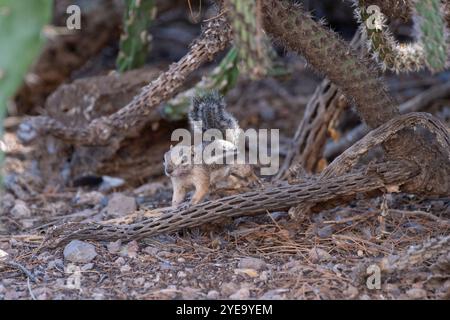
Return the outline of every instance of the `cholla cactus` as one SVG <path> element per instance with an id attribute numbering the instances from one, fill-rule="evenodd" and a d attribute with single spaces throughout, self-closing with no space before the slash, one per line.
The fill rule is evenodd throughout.
<path id="1" fill-rule="evenodd" d="M 239 73 L 237 65 L 237 60 L 238 52 L 237 48 L 232 47 L 217 67 L 208 75 L 203 77 L 201 81 L 199 82 L 192 88 L 179 94 L 168 102 L 163 109 L 163 115 L 172 120 L 180 120 L 186 115 L 193 97 L 199 95 L 212 89 L 218 90 L 221 94 L 225 95 L 229 90 L 235 86 Z"/>
<path id="2" fill-rule="evenodd" d="M 361 30 L 368 40 L 369 50 L 371 50 L 376 61 L 380 62 L 382 68 L 397 72 L 418 71 L 428 66 L 429 69 L 436 72 L 445 68 L 447 56 L 447 47 L 446 38 L 447 32 L 440 0 L 415 0 L 414 5 L 414 16 L 419 35 L 416 42 L 409 44 L 399 44 L 394 38 L 390 32 L 386 24 L 386 18 L 379 6 L 370 6 L 371 1 L 360 0 L 356 2 L 357 8 L 355 12 L 361 24 Z"/>
<path id="3" fill-rule="evenodd" d="M 235 44 L 239 52 L 239 58 L 242 62 L 243 72 L 248 73 L 251 78 L 257 79 L 263 77 L 267 74 L 270 67 L 269 49 L 268 47 L 269 43 L 266 39 L 262 27 L 262 17 L 260 0 L 227 0 L 226 3 L 228 9 L 230 21 L 233 29 Z"/>
<path id="4" fill-rule="evenodd" d="M 419 38 L 424 48 L 427 65 L 432 71 L 439 71 L 445 68 L 446 64 L 448 48 L 447 47 L 446 37 L 448 36 L 444 14 L 445 12 L 444 8 L 440 0 L 416 0 L 415 5 L 416 15 L 418 22 L 420 36 Z"/>
<path id="5" fill-rule="evenodd" d="M 155 0 L 126 0 L 126 9 L 123 27 L 124 31 L 120 40 L 120 51 L 117 60 L 117 69 L 122 72 L 140 67 L 144 64 L 149 48 L 150 42 L 150 38 L 147 30 L 154 19 L 156 14 Z"/>

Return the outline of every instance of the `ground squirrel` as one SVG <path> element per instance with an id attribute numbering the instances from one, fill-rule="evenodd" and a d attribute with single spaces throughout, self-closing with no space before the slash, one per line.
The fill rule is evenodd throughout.
<path id="1" fill-rule="evenodd" d="M 171 148 L 164 156 L 164 166 L 166 175 L 170 177 L 173 185 L 173 192 L 172 205 L 177 206 L 184 200 L 187 192 L 190 188 L 195 187 L 195 192 L 191 201 L 193 205 L 203 200 L 208 193 L 211 185 L 219 181 L 226 179 L 231 176 L 241 179 L 249 178 L 255 181 L 259 181 L 250 165 L 246 164 L 225 164 L 225 158 L 230 156 L 234 157 L 238 149 L 237 145 L 242 132 L 237 121 L 230 113 L 225 110 L 226 105 L 222 96 L 220 96 L 218 92 L 214 91 L 193 99 L 192 107 L 189 112 L 188 117 L 191 128 L 194 133 L 208 134 L 207 130 L 214 129 L 219 131 L 223 139 L 214 139 L 211 141 L 203 141 L 201 144 L 188 146 L 179 144 Z M 213 143 L 223 150 L 222 163 L 208 162 L 203 157 L 201 163 L 194 163 L 195 152 L 202 152 L 205 147 Z"/>

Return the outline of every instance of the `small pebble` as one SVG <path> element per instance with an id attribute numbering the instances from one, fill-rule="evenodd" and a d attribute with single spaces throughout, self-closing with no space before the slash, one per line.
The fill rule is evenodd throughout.
<path id="1" fill-rule="evenodd" d="M 324 227 L 318 229 L 317 234 L 320 238 L 328 238 L 333 234 L 334 228 L 332 225 L 328 225 Z"/>
<path id="2" fill-rule="evenodd" d="M 427 297 L 427 292 L 423 289 L 415 288 L 409 289 L 411 290 L 406 291 L 407 296 L 411 298 L 412 299 L 423 299 Z"/>
<path id="3" fill-rule="evenodd" d="M 230 299 L 235 300 L 241 300 L 248 299 L 250 296 L 250 292 L 248 288 L 242 288 L 233 294 L 229 296 Z"/>
<path id="4" fill-rule="evenodd" d="M 207 295 L 207 299 L 218 299 L 220 295 L 218 291 L 212 290 L 208 292 Z"/>
<path id="5" fill-rule="evenodd" d="M 137 210 L 136 200 L 132 197 L 126 196 L 120 193 L 116 193 L 111 196 L 105 209 L 107 214 L 119 217 L 127 215 L 132 213 Z"/>
<path id="6" fill-rule="evenodd" d="M 120 270 L 121 273 L 125 273 L 131 271 L 131 267 L 129 265 L 125 265 L 121 267 Z"/>
<path id="7" fill-rule="evenodd" d="M 320 248 L 314 247 L 309 250 L 309 257 L 313 263 L 315 263 L 323 261 L 327 261 L 332 259 L 332 257 L 329 253 L 322 249 Z"/>
<path id="8" fill-rule="evenodd" d="M 263 260 L 256 258 L 251 257 L 248 257 L 240 259 L 238 266 L 241 269 L 250 269 L 259 270 L 266 269 L 267 265 Z"/>
<path id="9" fill-rule="evenodd" d="M 15 203 L 14 207 L 11 209 L 11 213 L 14 218 L 20 219 L 27 218 L 31 217 L 31 210 L 30 210 L 25 202 L 21 200 L 16 200 Z"/>
<path id="10" fill-rule="evenodd" d="M 87 263 L 93 260 L 97 255 L 95 248 L 92 244 L 77 240 L 72 240 L 64 249 L 63 256 L 64 254 L 64 259 L 76 263 Z"/>

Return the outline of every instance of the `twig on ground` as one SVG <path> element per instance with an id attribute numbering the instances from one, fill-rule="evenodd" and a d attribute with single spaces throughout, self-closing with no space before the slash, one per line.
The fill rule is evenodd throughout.
<path id="1" fill-rule="evenodd" d="M 450 226 L 450 221 L 438 217 L 431 213 L 423 211 L 418 210 L 414 211 L 402 210 L 392 209 L 388 209 L 389 214 L 391 213 L 412 216 L 422 216 L 437 222 L 445 226 Z"/>
<path id="2" fill-rule="evenodd" d="M 27 277 L 27 285 L 29 293 L 32 299 L 33 300 L 37 300 L 32 290 L 30 282 L 30 277 Z"/>
<path id="3" fill-rule="evenodd" d="M 26 268 L 21 264 L 16 262 L 7 260 L 8 261 L 0 261 L 0 263 L 2 263 L 6 265 L 17 269 L 24 273 L 26 276 L 34 282 L 37 283 L 38 281 L 38 279 Z"/>

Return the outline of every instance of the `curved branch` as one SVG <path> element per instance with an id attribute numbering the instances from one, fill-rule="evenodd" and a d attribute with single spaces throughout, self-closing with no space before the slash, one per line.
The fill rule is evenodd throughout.
<path id="1" fill-rule="evenodd" d="M 446 152 L 447 161 L 450 163 L 450 135 L 446 125 L 442 123 L 439 119 L 434 117 L 431 114 L 415 112 L 404 115 L 398 116 L 385 124 L 370 132 L 362 139 L 353 145 L 331 163 L 321 174 L 321 179 L 326 179 L 335 176 L 341 175 L 350 170 L 357 162 L 361 156 L 365 154 L 376 145 L 382 144 L 402 130 L 406 128 L 413 128 L 417 126 L 424 127 L 434 134 L 438 142 Z"/>

